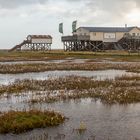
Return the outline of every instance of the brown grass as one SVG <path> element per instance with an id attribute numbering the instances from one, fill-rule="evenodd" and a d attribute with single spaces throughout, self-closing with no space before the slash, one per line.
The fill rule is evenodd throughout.
<path id="1" fill-rule="evenodd" d="M 111 69 L 122 70 L 126 70 L 130 72 L 135 72 L 140 73 L 140 63 L 134 63 L 129 64 L 129 63 L 124 64 L 120 64 L 104 63 L 82 63 L 78 64 L 74 63 L 65 63 L 53 64 L 55 63 L 43 64 L 39 63 L 37 64 L 21 64 L 5 65 L 0 65 L 0 73 L 3 74 L 15 74 L 20 73 L 37 72 L 41 72 L 57 70 L 87 70 L 91 71 L 96 70 L 106 70 Z"/>
<path id="2" fill-rule="evenodd" d="M 18 81 L 13 84 L 8 86 L 4 86 L 0 88 L 0 92 L 1 94 L 5 93 L 9 94 L 12 93 L 16 93 L 21 94 L 21 92 L 31 91 L 36 92 L 38 96 L 33 96 L 31 100 L 28 102 L 35 103 L 40 103 L 45 102 L 50 103 L 58 101 L 74 99 L 85 98 L 96 98 L 100 99 L 104 102 L 109 103 L 127 103 L 140 102 L 140 84 L 139 75 L 136 77 L 135 75 L 134 77 L 130 76 L 124 76 L 121 78 L 117 78 L 114 80 L 106 80 L 102 81 L 94 80 L 90 78 L 71 76 L 63 78 L 53 79 L 47 80 L 41 81 L 43 80 L 28 80 Z M 55 91 L 57 91 L 57 95 L 53 94 L 56 93 Z"/>
<path id="3" fill-rule="evenodd" d="M 94 59 L 98 58 L 99 59 L 110 58 L 114 60 L 115 61 L 135 61 L 139 62 L 140 56 L 140 54 L 136 53 L 131 53 L 131 54 L 127 52 L 123 51 L 116 51 L 98 52 L 65 52 L 62 50 L 53 50 L 55 51 L 43 52 L 31 52 L 33 51 L 25 52 L 12 52 L 0 51 L 0 61 L 23 61 L 34 60 L 32 61 L 41 60 L 46 60 L 61 59 L 65 59 L 70 57 L 84 59 Z"/>

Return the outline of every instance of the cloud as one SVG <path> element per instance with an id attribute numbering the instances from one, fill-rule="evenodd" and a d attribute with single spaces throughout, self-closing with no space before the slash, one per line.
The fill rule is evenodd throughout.
<path id="1" fill-rule="evenodd" d="M 140 8 L 140 0 L 62 0 L 66 2 L 67 2 L 68 5 L 71 4 L 70 8 L 67 9 L 63 14 L 63 16 L 69 18 L 76 19 L 81 23 L 79 24 L 92 25 L 107 25 L 113 24 L 114 26 L 120 24 L 120 26 L 128 22 L 131 22 L 132 18 L 130 19 L 127 18 L 131 16 L 127 16 L 135 12 L 133 12 L 136 8 Z M 138 22 L 138 18 L 137 16 L 137 20 Z"/>
<path id="2" fill-rule="evenodd" d="M 54 41 L 53 45 L 59 48 L 61 44 L 60 39 L 60 35 L 58 31 L 58 25 L 60 22 L 64 22 L 64 27 L 65 35 L 71 34 L 71 24 L 73 20 L 78 20 L 78 25 L 81 26 L 122 26 L 126 23 L 131 26 L 139 26 L 140 21 L 139 17 L 140 9 L 140 0 L 0 0 L 0 22 L 1 24 L 0 29 L 2 33 L 0 40 L 0 46 L 11 48 L 15 44 L 19 42 L 28 34 L 50 34 L 54 37 Z M 6 39 L 9 38 L 9 41 Z"/>
<path id="3" fill-rule="evenodd" d="M 0 0 L 0 8 L 3 9 L 8 9 L 15 8 L 26 5 L 35 4 L 43 4 L 47 2 L 47 0 Z"/>

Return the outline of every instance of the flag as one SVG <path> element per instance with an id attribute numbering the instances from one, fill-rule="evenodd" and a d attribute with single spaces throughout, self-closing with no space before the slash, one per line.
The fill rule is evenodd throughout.
<path id="1" fill-rule="evenodd" d="M 63 23 L 60 23 L 59 26 L 59 32 L 63 34 Z"/>
<path id="2" fill-rule="evenodd" d="M 75 32 L 76 32 L 77 26 L 77 21 L 73 21 L 72 26 L 72 31 Z"/>

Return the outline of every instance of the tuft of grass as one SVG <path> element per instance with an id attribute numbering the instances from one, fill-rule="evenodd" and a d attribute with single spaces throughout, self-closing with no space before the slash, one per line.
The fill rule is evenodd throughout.
<path id="1" fill-rule="evenodd" d="M 35 110 L 32 110 L 28 111 L 12 111 L 5 113 L 0 116 L 0 133 L 4 134 L 9 133 L 13 133 L 17 134 L 21 133 L 37 128 L 43 128 L 52 126 L 56 126 L 64 122 L 65 118 L 61 114 L 51 111 L 43 111 Z"/>

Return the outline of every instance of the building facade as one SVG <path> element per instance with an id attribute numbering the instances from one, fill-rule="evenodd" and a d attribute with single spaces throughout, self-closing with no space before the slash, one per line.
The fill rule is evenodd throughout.
<path id="1" fill-rule="evenodd" d="M 64 36 L 62 37 L 62 41 L 64 45 L 64 50 L 67 51 L 95 51 L 114 50 L 140 50 L 140 28 L 135 26 L 136 27 L 80 27 L 74 32 L 72 36 Z"/>
<path id="2" fill-rule="evenodd" d="M 140 28 L 136 27 L 123 27 L 125 28 L 121 27 L 122 28 L 118 27 L 81 27 L 79 28 L 78 28 L 76 32 L 75 31 L 74 35 L 82 36 L 86 36 L 84 35 L 90 36 L 90 40 L 95 41 L 111 42 L 117 42 L 125 36 L 126 34 L 131 36 L 133 37 L 140 38 Z"/>
<path id="3" fill-rule="evenodd" d="M 52 38 L 50 35 L 28 35 L 26 39 L 27 40 L 25 40 L 11 49 L 10 51 L 47 51 L 51 50 Z"/>

